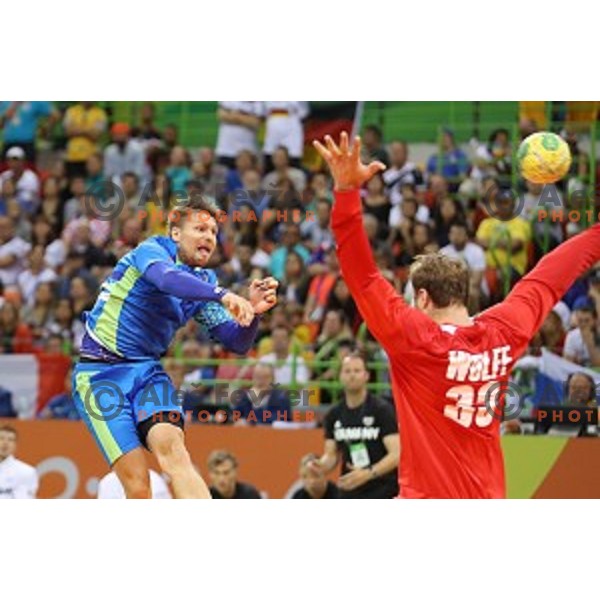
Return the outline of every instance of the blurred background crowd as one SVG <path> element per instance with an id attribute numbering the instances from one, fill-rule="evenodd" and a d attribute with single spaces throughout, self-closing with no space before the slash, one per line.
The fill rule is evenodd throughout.
<path id="1" fill-rule="evenodd" d="M 364 160 L 382 160 L 389 168 L 362 189 L 365 226 L 379 269 L 409 300 L 408 269 L 415 255 L 439 251 L 465 260 L 471 273 L 470 309 L 473 314 L 501 300 L 541 256 L 594 221 L 597 213 L 595 134 L 598 109 L 595 102 L 521 102 L 495 120 L 493 111 L 482 127 L 470 113 L 468 129 L 460 117 L 444 114 L 420 136 L 392 119 L 410 103 L 347 103 L 326 107 L 307 102 L 216 102 L 205 119 L 210 136 L 181 117 L 168 119 L 168 110 L 159 103 L 69 103 L 0 101 L 2 148 L 0 167 L 0 354 L 29 353 L 75 357 L 83 334 L 82 313 L 93 306 L 100 284 L 121 257 L 150 235 L 165 233 L 166 216 L 175 199 L 201 192 L 226 212 L 239 211 L 243 218 L 225 220 L 220 227 L 218 247 L 210 261 L 222 285 L 243 294 L 250 280 L 271 275 L 280 280 L 279 305 L 262 319 L 258 339 L 247 360 L 229 355 L 192 321 L 180 330 L 165 362 L 176 387 L 185 392 L 192 407 L 221 404 L 215 393 L 217 384 L 238 383 L 259 389 L 312 389 L 311 406 L 327 406 L 340 400 L 339 361 L 357 348 L 367 354 L 373 393 L 389 394 L 385 356 L 366 329 L 340 273 L 329 224 L 333 200 L 331 179 L 307 145 L 312 138 L 344 127 L 362 135 Z M 586 371 L 600 367 L 600 268 L 578 281 L 549 316 L 531 344 L 530 355 L 539 356 L 544 348 L 583 368 L 578 389 L 566 390 L 564 399 L 595 404 L 595 384 Z M 541 129 L 554 129 L 568 140 L 574 158 L 568 178 L 550 190 L 519 179 L 513 156 L 522 137 Z M 41 418 L 75 418 L 67 378 L 62 390 L 34 411 Z M 593 216 L 539 221 L 539 208 L 558 204 Z M 123 207 L 110 221 L 102 218 L 102 211 L 120 203 Z M 10 414 L 10 398 L 1 409 Z M 482 108 L 465 102 L 471 112 Z"/>

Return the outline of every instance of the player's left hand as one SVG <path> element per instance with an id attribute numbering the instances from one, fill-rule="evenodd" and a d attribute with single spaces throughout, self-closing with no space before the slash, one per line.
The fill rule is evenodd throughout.
<path id="1" fill-rule="evenodd" d="M 371 472 L 366 469 L 356 467 L 348 463 L 347 466 L 350 470 L 349 472 L 339 478 L 338 483 L 339 488 L 344 491 L 351 491 L 363 485 L 371 480 Z"/>
<path id="2" fill-rule="evenodd" d="M 375 161 L 366 165 L 361 162 L 361 141 L 359 136 L 355 137 L 354 142 L 350 148 L 347 132 L 341 132 L 339 148 L 328 134 L 325 138 L 326 147 L 316 140 L 312 144 L 328 165 L 331 171 L 337 191 L 345 191 L 358 189 L 379 171 L 385 170 L 385 165 L 379 161 Z"/>
<path id="3" fill-rule="evenodd" d="M 268 277 L 260 280 L 253 280 L 249 287 L 249 299 L 254 309 L 255 314 L 261 314 L 273 308 L 277 303 L 277 289 L 279 282 L 272 277 Z"/>

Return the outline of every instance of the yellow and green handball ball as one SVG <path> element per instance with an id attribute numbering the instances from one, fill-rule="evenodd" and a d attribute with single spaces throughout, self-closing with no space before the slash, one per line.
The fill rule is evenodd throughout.
<path id="1" fill-rule="evenodd" d="M 572 159 L 568 144 L 559 136 L 550 132 L 537 132 L 524 139 L 520 145 L 517 154 L 517 160 L 520 172 L 524 179 L 537 184 L 551 184 L 560 180 L 568 173 Z"/>

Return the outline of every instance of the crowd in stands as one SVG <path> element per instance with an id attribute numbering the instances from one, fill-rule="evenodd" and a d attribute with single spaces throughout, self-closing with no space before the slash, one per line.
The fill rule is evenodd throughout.
<path id="1" fill-rule="evenodd" d="M 0 121 L 3 149 L 0 164 L 0 353 L 61 353 L 76 356 L 84 329 L 82 317 L 93 306 L 100 285 L 119 259 L 150 235 L 165 233 L 167 212 L 176 198 L 197 193 L 205 195 L 229 216 L 220 224 L 219 243 L 209 266 L 216 270 L 221 285 L 242 293 L 251 279 L 272 275 L 280 281 L 279 305 L 262 319 L 257 342 L 250 355 L 262 364 L 258 370 L 216 360 L 234 357 L 209 339 L 194 320 L 179 331 L 169 354 L 168 370 L 173 379 L 206 402 L 215 389 L 202 380 L 246 380 L 258 389 L 273 383 L 283 386 L 337 381 L 339 360 L 357 346 L 378 361 L 386 359 L 366 329 L 340 273 L 329 223 L 333 199 L 332 183 L 325 169 L 309 170 L 302 163 L 303 142 L 302 123 L 310 108 L 305 102 L 221 102 L 218 112 L 219 132 L 215 147 L 182 147 L 176 125 L 157 126 L 154 104 L 144 104 L 138 122 L 114 122 L 105 107 L 91 101 L 58 107 L 49 102 L 0 102 Z M 422 164 L 411 159 L 411 147 L 402 139 L 388 139 L 374 124 L 364 127 L 364 158 L 382 160 L 389 168 L 371 180 L 362 191 L 365 227 L 380 271 L 409 299 L 408 269 L 415 255 L 440 251 L 465 261 L 470 269 L 470 308 L 473 314 L 501 300 L 543 254 L 582 229 L 584 222 L 541 223 L 535 218 L 544 189 L 516 178 L 512 157 L 517 143 L 504 128 L 495 130 L 487 140 L 468 147 L 458 143 L 451 129 L 443 130 L 438 151 Z M 579 280 L 550 315 L 530 346 L 535 355 L 543 346 L 584 367 L 600 367 L 600 269 Z M 591 162 L 572 131 L 564 133 L 575 157 L 569 178 L 552 192 L 567 202 L 570 190 L 589 184 Z M 40 417 L 77 417 L 68 407 L 68 391 L 41 410 Z M 60 141 L 41 162 L 35 143 L 51 130 L 61 132 Z M 99 210 L 113 205 L 121 199 L 123 208 L 110 221 L 99 217 Z M 328 404 L 337 398 L 329 386 L 320 386 L 319 401 Z M 524 136 L 537 128 L 533 121 L 520 124 Z M 510 218 L 522 197 L 522 211 Z M 198 360 L 216 359 L 213 364 L 193 364 Z M 264 142 L 261 149 L 259 132 L 264 129 Z M 273 402 L 285 404 L 284 393 Z"/>

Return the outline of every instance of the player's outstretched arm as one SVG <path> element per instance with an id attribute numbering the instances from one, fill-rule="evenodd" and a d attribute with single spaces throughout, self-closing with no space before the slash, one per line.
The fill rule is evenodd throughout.
<path id="1" fill-rule="evenodd" d="M 408 314 L 418 313 L 406 305 L 403 299 L 377 269 L 369 242 L 363 227 L 362 208 L 359 192 L 362 185 L 378 172 L 385 168 L 384 164 L 376 161 L 365 166 L 360 159 L 360 138 L 356 138 L 350 148 L 347 134 L 342 132 L 339 148 L 328 135 L 325 139 L 326 147 L 315 141 L 314 146 L 327 163 L 334 179 L 335 187 L 334 191 L 335 201 L 332 216 L 332 227 L 336 241 L 338 258 L 343 277 L 370 331 L 383 344 L 389 347 L 406 329 Z"/>
<path id="2" fill-rule="evenodd" d="M 241 326 L 249 326 L 254 317 L 254 310 L 249 301 L 213 283 L 203 281 L 193 275 L 171 265 L 165 261 L 157 261 L 150 265 L 144 273 L 145 278 L 163 292 L 185 300 L 222 303 Z"/>
<path id="3" fill-rule="evenodd" d="M 534 269 L 518 282 L 505 301 L 487 310 L 481 315 L 480 319 L 492 319 L 501 325 L 508 326 L 512 333 L 521 335 L 528 340 L 538 331 L 547 316 L 554 306 L 580 276 L 600 260 L 600 224 L 596 224 L 584 232 L 565 242 L 540 260 Z"/>

